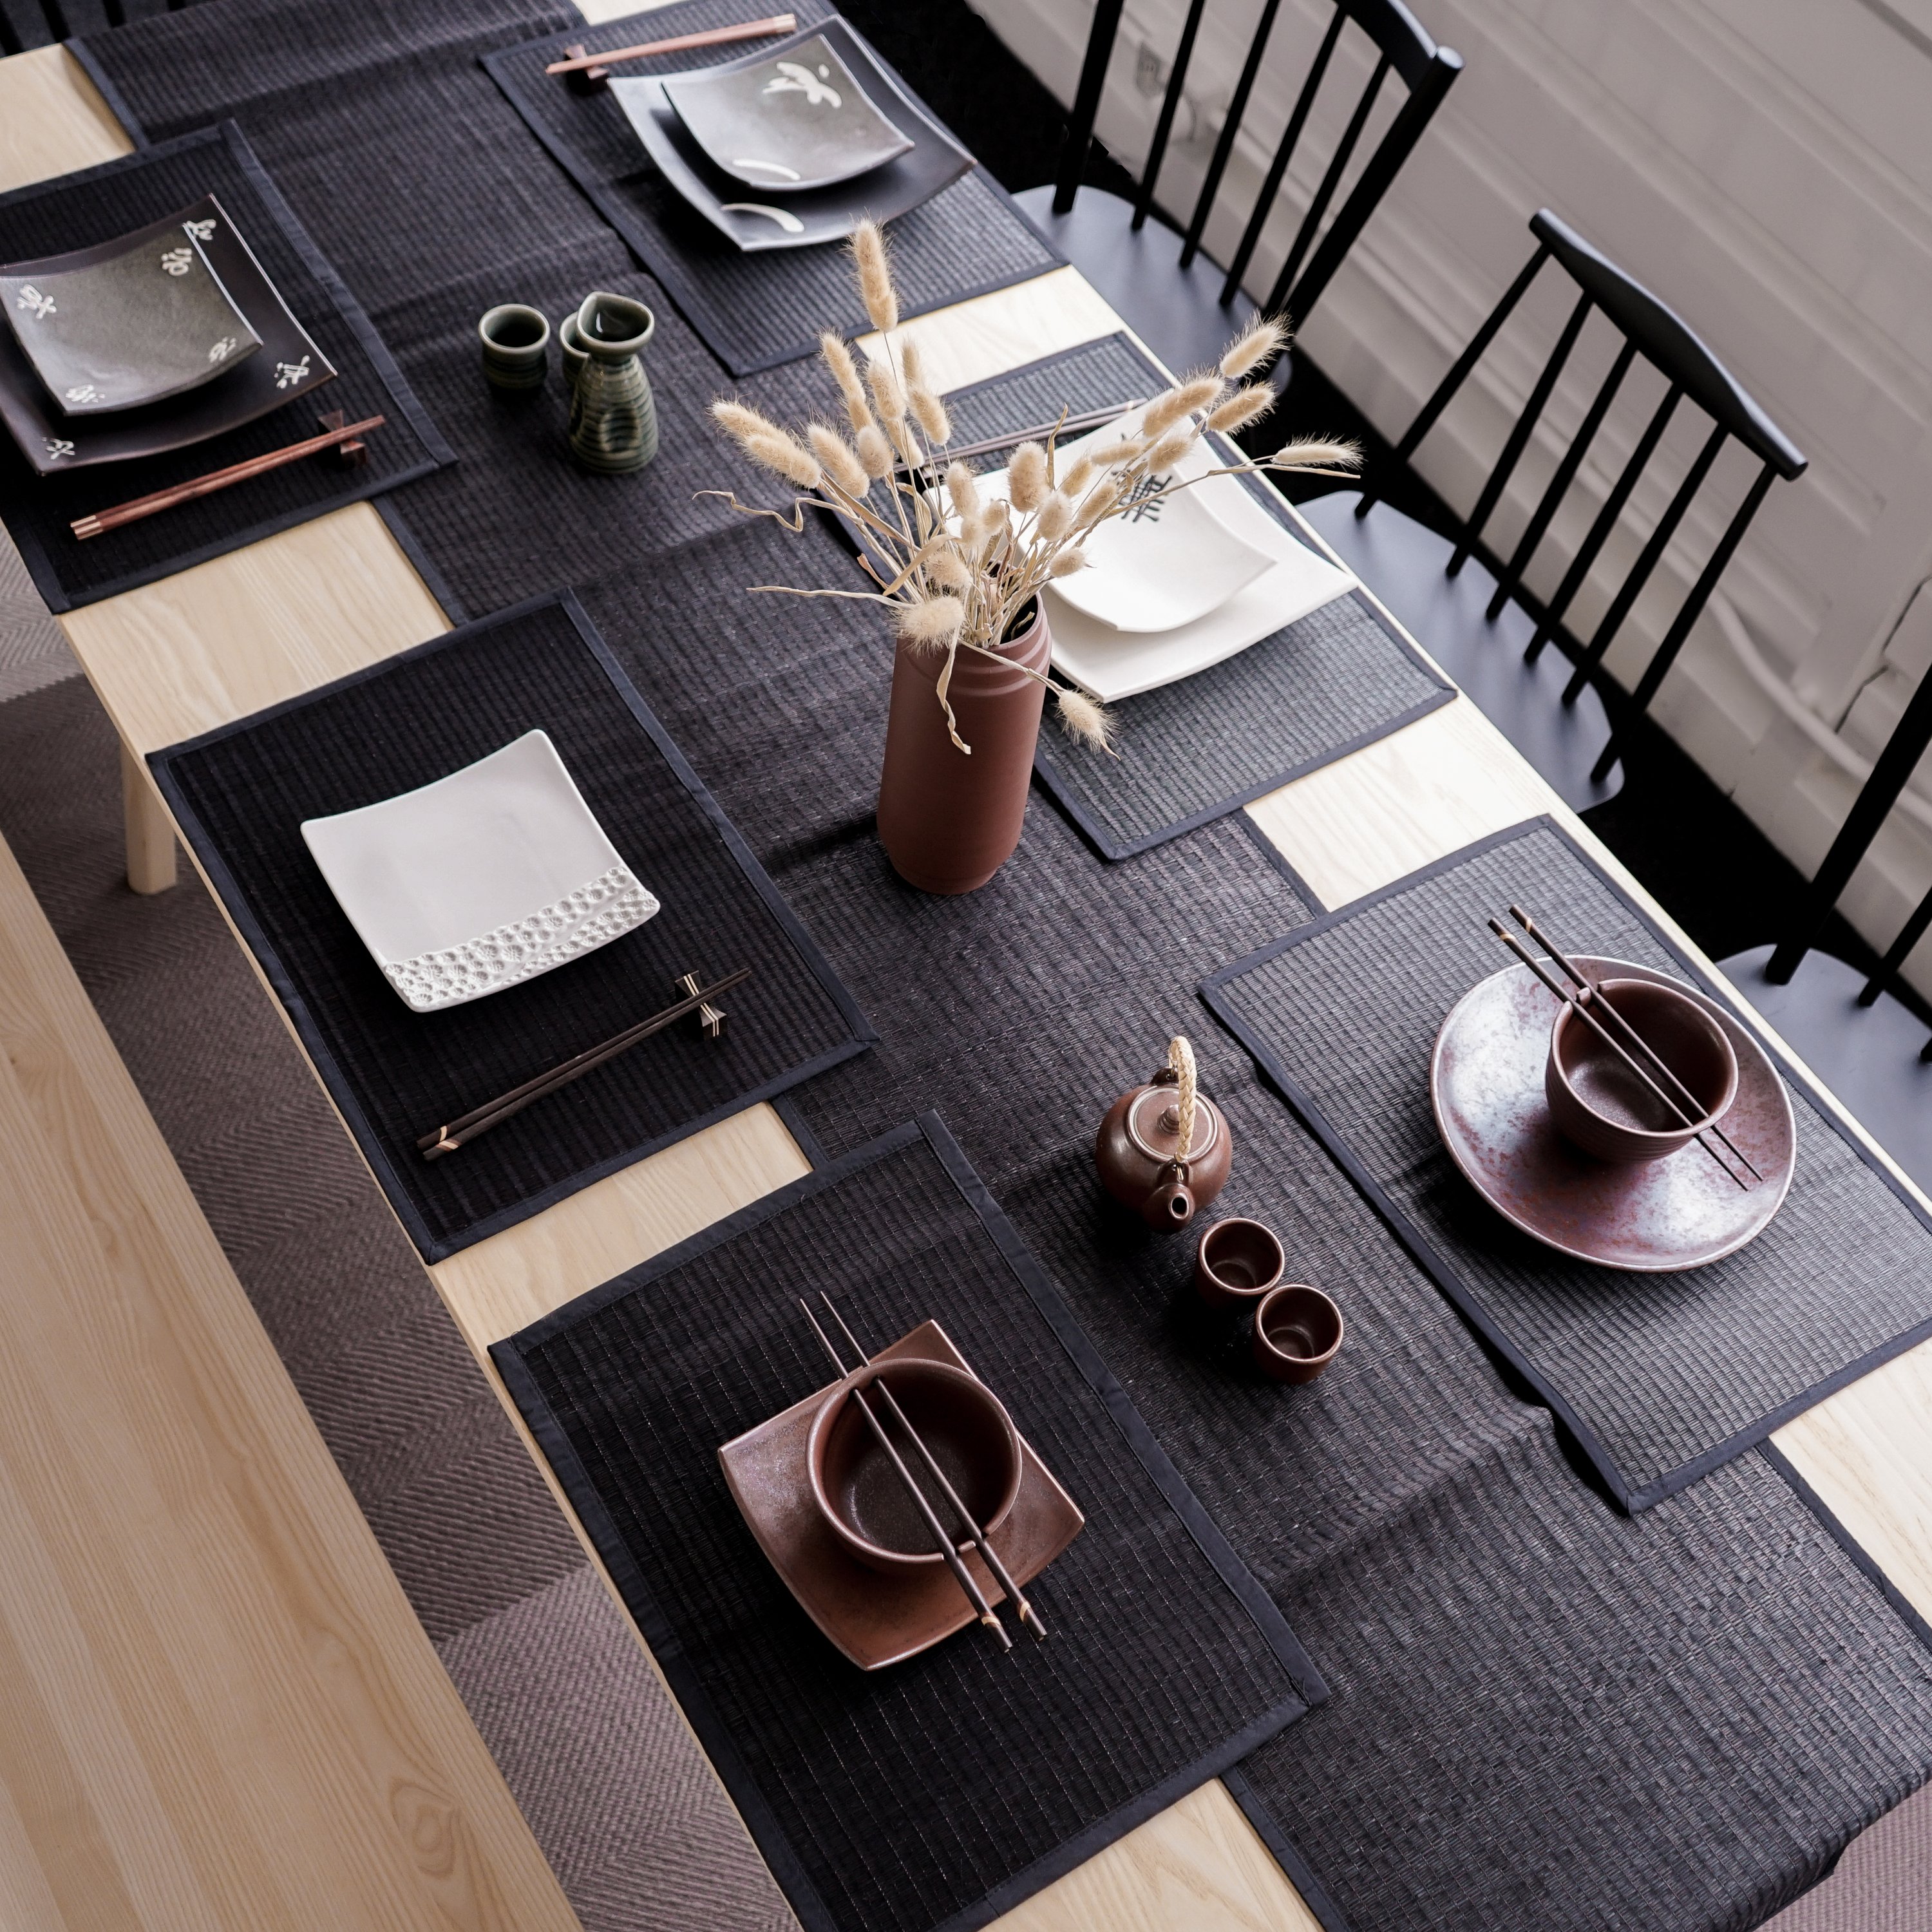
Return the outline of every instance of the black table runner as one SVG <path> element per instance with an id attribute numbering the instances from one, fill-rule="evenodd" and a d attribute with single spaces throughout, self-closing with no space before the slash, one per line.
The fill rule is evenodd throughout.
<path id="1" fill-rule="evenodd" d="M 751 1207 L 494 1347 L 492 1354 L 808 1932 L 914 1932 L 982 1924 L 1251 1750 L 1326 1694 L 1291 1630 L 1184 1484 L 937 1117 L 928 1114 Z M 863 1673 L 837 1654 L 791 1598 L 736 1514 L 716 1460 L 717 1447 L 826 1383 L 826 1366 L 794 1298 L 823 1289 L 875 1342 L 937 1318 L 1087 1516 L 1081 1534 L 1030 1588 L 1052 1634 L 1004 1656 L 974 1627 L 886 1671 Z"/>
<path id="2" fill-rule="evenodd" d="M 174 572 L 338 507 L 391 489 L 454 459 L 362 308 L 292 212 L 233 122 L 137 150 L 118 160 L 0 195 L 0 261 L 26 260 L 125 234 L 211 192 L 224 204 L 292 312 L 339 372 L 334 380 L 243 427 L 165 455 L 90 466 L 66 476 L 37 476 L 4 431 L 0 431 L 0 496 L 8 526 L 49 608 L 64 611 Z M 175 484 L 317 434 L 316 412 L 337 409 L 351 422 L 379 413 L 388 421 L 367 438 L 368 462 L 358 470 L 305 460 L 82 542 L 69 529 L 74 518 Z"/>
<path id="3" fill-rule="evenodd" d="M 1525 903 L 1582 950 L 1665 969 L 1716 995 L 1714 986 L 1553 821 L 1538 820 L 1481 842 L 1216 973 L 1203 988 L 1211 1004 L 1387 1214 L 1450 1295 L 1563 1419 L 1620 1503 L 1641 1510 L 1738 1454 L 1793 1415 L 1932 1332 L 1932 1223 L 1779 1060 L 1792 1096 L 1799 1142 L 1796 1174 L 1786 1199 L 1764 1233 L 1728 1259 L 1685 1273 L 1640 1276 L 1570 1261 L 1510 1228 L 1478 1197 L 1441 1148 L 1430 1106 L 1426 1069 L 1440 1022 L 1467 988 L 1508 963 L 1483 922 L 1510 903 Z"/>
<path id="4" fill-rule="evenodd" d="M 436 1260 L 754 1101 L 771 1097 L 866 1046 L 872 1030 L 786 903 L 574 603 L 546 598 L 469 626 L 312 693 L 150 758 L 157 782 L 293 1022 L 396 1212 L 427 1258 Z M 382 975 L 308 854 L 300 822 L 388 798 L 445 776 L 538 727 L 545 730 L 611 843 L 662 908 L 643 926 L 571 963 L 468 1004 L 430 1013 L 412 1012 Z M 754 976 L 729 997 L 725 1037 L 712 1043 L 690 1026 L 662 1034 L 434 1163 L 417 1153 L 416 1137 L 669 1004 L 682 973 L 708 981 L 747 965 Z"/>
<path id="5" fill-rule="evenodd" d="M 731 373 L 740 376 L 810 354 L 822 328 L 856 334 L 868 327 L 854 287 L 848 251 L 839 246 L 742 254 L 694 212 L 655 170 L 614 95 L 574 94 L 542 68 L 579 41 L 592 52 L 637 43 L 638 17 L 628 16 L 600 26 L 576 25 L 544 38 L 489 54 L 484 64 L 518 112 L 673 298 L 688 321 Z M 904 315 L 914 315 L 1024 280 L 1060 265 L 1062 260 L 982 168 L 976 168 L 927 202 L 890 224 L 895 275 Z M 651 14 L 648 38 L 663 38 L 756 17 L 742 0 L 688 0 Z M 742 57 L 748 50 L 737 43 L 625 64 L 622 74 L 646 76 L 714 65 Z M 802 27 L 835 16 L 825 0 L 796 0 L 791 10 Z"/>

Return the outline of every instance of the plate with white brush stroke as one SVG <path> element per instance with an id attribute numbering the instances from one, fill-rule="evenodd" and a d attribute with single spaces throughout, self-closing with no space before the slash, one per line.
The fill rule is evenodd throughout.
<path id="1" fill-rule="evenodd" d="M 1174 468 L 1172 480 L 1201 479 L 1160 502 L 1164 513 L 1192 501 L 1261 564 L 1252 572 L 1227 566 L 1219 580 L 1200 567 L 1208 544 L 1196 553 L 1170 535 L 1193 526 L 1165 513 L 1152 531 L 1126 515 L 1099 526 L 1085 544 L 1088 569 L 1047 586 L 1054 665 L 1103 704 L 1116 702 L 1186 678 L 1236 655 L 1357 587 L 1357 580 L 1303 543 L 1240 476 L 1207 474 L 1239 452 L 1216 452 L 1204 438 Z M 1163 558 L 1163 567 L 1191 587 L 1191 594 L 1169 604 L 1192 614 L 1166 628 L 1122 627 L 1094 614 L 1088 579 L 1116 554 L 1128 560 L 1135 545 Z M 1095 446 L 1136 429 L 1138 412 L 1096 434 Z M 1004 473 L 981 479 L 988 494 L 1005 494 Z M 1081 449 L 1076 442 L 1060 458 L 1064 465 Z"/>
<path id="2" fill-rule="evenodd" d="M 972 158 L 914 99 L 903 92 L 863 40 L 842 20 L 832 18 L 750 58 L 752 66 L 769 68 L 781 60 L 797 64 L 798 51 L 808 43 L 823 45 L 909 141 L 905 148 L 852 177 L 815 188 L 788 184 L 771 200 L 777 183 L 764 181 L 758 190 L 716 164 L 674 106 L 668 89 L 724 68 L 646 77 L 612 76 L 609 88 L 664 181 L 712 226 L 743 253 L 811 247 L 844 240 L 868 216 L 884 224 L 921 206 L 975 165 Z"/>
<path id="3" fill-rule="evenodd" d="M 301 825 L 302 835 L 330 889 L 392 987 L 415 1012 L 428 1012 L 470 1001 L 560 967 L 628 933 L 658 913 L 660 902 L 631 872 L 585 802 L 548 734 L 538 728 L 470 765 L 406 794 Z"/>

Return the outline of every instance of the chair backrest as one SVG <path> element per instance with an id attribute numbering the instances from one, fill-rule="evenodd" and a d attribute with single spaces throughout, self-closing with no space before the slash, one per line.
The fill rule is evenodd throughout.
<path id="1" fill-rule="evenodd" d="M 1554 262 L 1577 288 L 1577 300 L 1478 497 L 1448 566 L 1454 575 L 1474 549 L 1537 426 L 1591 312 L 1600 313 L 1624 338 L 1619 352 L 1564 451 L 1510 557 L 1501 565 L 1488 613 L 1492 620 L 1516 590 L 1634 362 L 1640 356 L 1662 375 L 1668 385 L 1540 619 L 1525 654 L 1532 662 L 1559 628 L 1652 460 L 1680 402 L 1687 398 L 1711 419 L 1712 430 L 1580 656 L 1563 697 L 1570 704 L 1592 680 L 1727 441 L 1733 439 L 1760 459 L 1762 466 L 1630 697 L 1630 711 L 1641 713 L 1654 695 L 1774 479 L 1796 478 L 1808 460 L 1681 317 L 1546 208 L 1529 221 L 1538 248 L 1394 448 L 1391 466 L 1406 463 L 1477 364 L 1546 262 Z M 1381 493 L 1372 480 L 1358 502 L 1355 514 L 1365 517 Z M 1617 754 L 1614 736 L 1593 776 L 1606 775 Z"/>
<path id="2" fill-rule="evenodd" d="M 1227 266 L 1220 301 L 1228 306 L 1239 290 L 1347 22 L 1352 21 L 1372 42 L 1378 57 L 1262 308 L 1303 322 L 1359 234 L 1462 67 L 1460 56 L 1434 42 L 1400 0 L 1334 0 L 1334 14 L 1276 148 L 1238 248 Z M 1053 206 L 1059 214 L 1071 208 L 1090 149 L 1109 58 L 1118 35 L 1124 0 L 1099 0 L 1074 103 Z M 1186 231 L 1180 266 L 1187 268 L 1198 254 L 1274 27 L 1280 0 L 1265 0 Z M 1190 0 L 1136 200 L 1133 226 L 1142 226 L 1155 205 L 1156 191 L 1206 3 Z M 1408 93 L 1324 232 L 1322 226 L 1384 85 L 1392 71 Z"/>

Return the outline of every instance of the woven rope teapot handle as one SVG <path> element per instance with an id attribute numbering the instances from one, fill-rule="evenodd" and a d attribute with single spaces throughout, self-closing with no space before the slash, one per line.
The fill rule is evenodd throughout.
<path id="1" fill-rule="evenodd" d="M 1184 1165 L 1191 1151 L 1196 1112 L 1197 1079 L 1195 1058 L 1190 1042 L 1184 1036 L 1175 1036 L 1171 1040 L 1168 1048 L 1168 1065 L 1176 1076 L 1178 1084 L 1177 1106 L 1178 1124 L 1174 1161 Z"/>

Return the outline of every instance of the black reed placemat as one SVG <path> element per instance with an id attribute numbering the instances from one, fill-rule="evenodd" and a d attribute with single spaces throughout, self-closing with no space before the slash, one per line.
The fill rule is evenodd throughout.
<path id="1" fill-rule="evenodd" d="M 289 703 L 150 757 L 150 765 L 189 840 L 284 1006 L 396 1212 L 427 1258 L 437 1260 L 708 1124 L 861 1051 L 873 1036 L 866 1021 L 722 812 L 566 592 L 496 614 Z M 640 928 L 566 965 L 464 1005 L 418 1014 L 390 987 L 337 904 L 300 837 L 300 822 L 394 796 L 456 770 L 537 728 L 544 729 L 610 842 L 662 908 Z M 674 1028 L 434 1163 L 416 1152 L 417 1136 L 670 1004 L 674 980 L 688 970 L 709 980 L 748 965 L 754 976 L 724 1001 L 730 1017 L 721 1042 Z"/>
<path id="2" fill-rule="evenodd" d="M 671 296 L 688 321 L 732 374 L 742 375 L 811 353 L 822 329 L 856 334 L 869 327 L 856 294 L 848 250 L 833 246 L 741 254 L 658 176 L 613 95 L 578 95 L 542 69 L 577 41 L 593 52 L 638 43 L 638 19 L 630 16 L 599 26 L 581 26 L 487 56 L 484 66 L 548 148 Z M 914 316 L 1041 274 L 1063 262 L 982 168 L 976 167 L 924 205 L 892 220 L 888 230 L 903 314 Z M 666 38 L 755 17 L 742 0 L 688 0 L 651 14 L 648 38 Z M 626 64 L 622 74 L 643 76 L 716 64 L 744 56 L 745 46 L 730 44 Z M 798 0 L 790 10 L 803 27 L 836 16 L 826 0 Z"/>
<path id="3" fill-rule="evenodd" d="M 1572 1262 L 1511 1229 L 1471 1189 L 1441 1147 L 1430 1104 L 1427 1066 L 1441 1022 L 1468 988 L 1498 969 L 1501 952 L 1483 921 L 1514 902 L 1583 950 L 1660 968 L 1714 988 L 1554 822 L 1539 820 L 1463 850 L 1214 974 L 1203 989 L 1208 1000 L 1408 1238 L 1444 1289 L 1565 1421 L 1620 1502 L 1640 1510 L 1722 1463 L 1844 1383 L 1932 1333 L 1932 1226 L 1898 1186 L 1790 1073 L 1799 1150 L 1791 1192 L 1768 1229 L 1733 1257 L 1684 1274 L 1634 1274 Z"/>
<path id="4" fill-rule="evenodd" d="M 1112 757 L 1072 742 L 1047 722 L 1036 757 L 1037 774 L 1105 858 L 1123 860 L 1227 813 L 1298 777 L 1398 729 L 1453 698 L 1454 692 L 1358 592 L 1325 606 L 1230 658 L 1183 680 L 1111 705 L 1115 751 Z M 1166 384 L 1160 370 L 1123 334 L 1100 339 L 951 394 L 956 442 L 965 444 L 1076 413 L 1156 394 Z M 1279 493 L 1260 477 L 1244 484 L 1285 527 L 1300 534 Z M 1004 459 L 996 452 L 979 466 L 997 467 Z"/>
<path id="5" fill-rule="evenodd" d="M 807 1932 L 962 1932 L 995 1917 L 1277 1732 L 1325 1694 L 1294 1636 L 1185 1486 L 937 1116 L 926 1114 L 495 1345 L 491 1352 Z M 740 1517 L 717 1464 L 717 1448 L 831 1379 L 795 1298 L 824 1290 L 874 1345 L 936 1318 L 1085 1514 L 1085 1528 L 1030 1591 L 1052 1633 L 1006 1655 L 974 1628 L 904 1664 L 867 1674 L 838 1655 L 790 1597 Z"/>
<path id="6" fill-rule="evenodd" d="M 335 380 L 237 430 L 167 454 L 44 477 L 34 473 L 10 437 L 0 432 L 0 494 L 7 524 L 49 607 L 63 611 L 158 578 L 423 475 L 454 458 L 363 310 L 296 219 L 232 122 L 148 147 L 101 166 L 0 195 L 0 261 L 26 260 L 86 246 L 134 230 L 209 192 L 220 198 L 290 308 L 339 372 Z M 340 410 L 350 422 L 380 412 L 388 420 L 368 438 L 368 461 L 358 470 L 304 460 L 82 542 L 68 527 L 75 518 L 190 479 L 316 433 L 316 411 Z"/>

